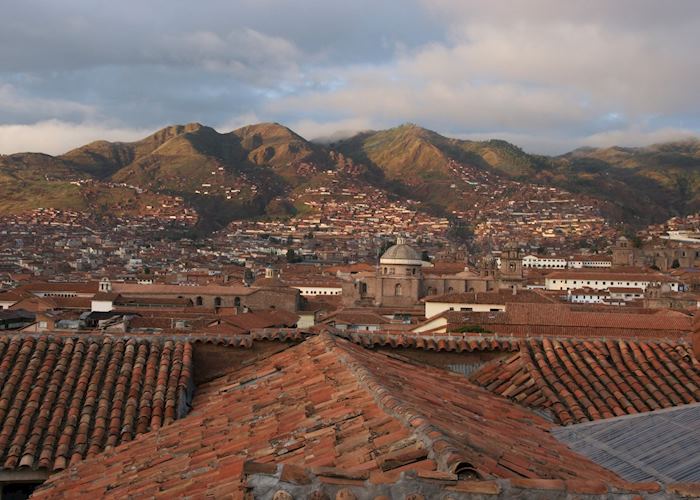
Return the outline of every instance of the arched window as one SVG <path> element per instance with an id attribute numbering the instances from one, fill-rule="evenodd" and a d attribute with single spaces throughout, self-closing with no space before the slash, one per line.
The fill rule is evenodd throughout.
<path id="1" fill-rule="evenodd" d="M 222 305 L 222 301 L 221 297 L 217 297 L 214 299 L 214 303 L 215 307 L 220 307 Z"/>
<path id="2" fill-rule="evenodd" d="M 234 306 L 236 307 L 240 307 L 241 303 L 241 301 L 240 297 L 235 297 L 234 300 Z"/>
<path id="3" fill-rule="evenodd" d="M 202 306 L 203 304 L 203 298 L 201 296 L 197 296 L 195 302 L 196 306 Z"/>
<path id="4" fill-rule="evenodd" d="M 401 296 L 402 294 L 402 289 L 401 284 L 396 284 L 395 287 L 395 296 Z"/>

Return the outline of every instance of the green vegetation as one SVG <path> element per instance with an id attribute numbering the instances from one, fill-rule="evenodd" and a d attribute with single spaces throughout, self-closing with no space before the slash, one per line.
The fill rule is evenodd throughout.
<path id="1" fill-rule="evenodd" d="M 490 334 L 495 332 L 484 328 L 480 325 L 464 325 L 454 330 L 454 332 L 459 333 L 478 333 L 483 334 L 487 333 Z"/>

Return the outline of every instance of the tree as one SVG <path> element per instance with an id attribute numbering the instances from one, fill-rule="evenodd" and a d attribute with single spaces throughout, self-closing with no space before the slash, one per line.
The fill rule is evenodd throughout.
<path id="1" fill-rule="evenodd" d="M 471 243 L 474 237 L 473 228 L 466 222 L 462 219 L 456 218 L 451 218 L 447 232 L 447 237 L 459 243 L 467 244 Z"/>

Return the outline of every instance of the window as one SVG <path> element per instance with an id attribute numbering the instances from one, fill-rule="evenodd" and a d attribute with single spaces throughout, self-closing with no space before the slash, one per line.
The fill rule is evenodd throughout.
<path id="1" fill-rule="evenodd" d="M 221 297 L 217 297 L 214 299 L 214 303 L 215 307 L 221 307 L 222 303 L 222 301 Z"/>
<path id="2" fill-rule="evenodd" d="M 196 306 L 202 306 L 203 304 L 203 298 L 201 296 L 197 296 L 195 302 Z"/>
<path id="3" fill-rule="evenodd" d="M 396 284 L 394 288 L 395 288 L 395 296 L 401 296 L 402 294 L 402 288 L 401 284 Z"/>
<path id="4" fill-rule="evenodd" d="M 241 301 L 240 297 L 235 297 L 234 300 L 234 306 L 236 307 L 240 307 L 241 303 Z"/>

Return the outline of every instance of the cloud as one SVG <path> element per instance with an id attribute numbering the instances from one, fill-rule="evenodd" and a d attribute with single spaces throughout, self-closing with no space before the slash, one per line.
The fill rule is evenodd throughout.
<path id="1" fill-rule="evenodd" d="M 659 143 L 682 140 L 692 138 L 697 138 L 698 134 L 697 130 L 693 130 L 678 128 L 662 128 L 650 130 L 639 127 L 632 127 L 627 129 L 606 131 L 586 137 L 581 140 L 581 144 L 585 145 L 598 147 L 627 146 L 631 147 L 638 146 L 644 146 Z"/>
<path id="2" fill-rule="evenodd" d="M 161 63 L 200 67 L 208 71 L 227 73 L 238 79 L 265 86 L 274 86 L 281 81 L 296 81 L 300 78 L 298 62 L 302 57 L 301 51 L 290 41 L 280 37 L 270 36 L 250 28 L 244 28 L 222 35 L 209 31 L 199 31 L 165 36 L 157 46 L 149 49 L 145 59 L 153 63 Z"/>
<path id="3" fill-rule="evenodd" d="M 362 120 L 388 127 L 408 120 L 452 135 L 483 134 L 499 137 L 542 137 L 528 144 L 570 145 L 610 137 L 626 137 L 618 130 L 638 130 L 682 115 L 690 132 L 700 130 L 700 102 L 696 98 L 696 83 L 700 78 L 700 60 L 692 55 L 691 48 L 700 44 L 700 6 L 683 2 L 684 15 L 653 17 L 658 8 L 650 8 L 647 16 L 634 15 L 626 25 L 624 9 L 607 8 L 601 2 L 601 11 L 576 3 L 575 11 L 593 10 L 576 17 L 553 2 L 535 1 L 525 9 L 519 3 L 512 11 L 497 2 L 455 2 L 441 1 L 428 3 L 433 13 L 444 18 L 450 39 L 398 52 L 390 62 L 323 68 L 316 77 L 329 84 L 264 103 L 267 112 L 284 116 L 329 115 L 328 122 Z"/>
<path id="4" fill-rule="evenodd" d="M 39 152 L 56 155 L 64 153 L 73 148 L 78 147 L 96 140 L 125 141 L 139 140 L 154 131 L 126 128 L 86 123 L 76 124 L 64 122 L 57 120 L 49 120 L 25 125 L 0 125 L 0 154 L 10 154 L 20 152 Z"/>
<path id="5" fill-rule="evenodd" d="M 97 4 L 91 1 L 9 0 L 0 19 L 0 124 L 13 125 L 55 123 L 55 131 L 73 147 L 76 130 L 152 130 L 164 123 L 197 122 L 235 128 L 245 119 L 283 122 L 308 137 L 333 137 L 356 129 L 388 127 L 411 121 L 452 136 L 520 138 L 533 151 L 549 152 L 599 141 L 648 139 L 675 131 L 697 133 L 700 129 L 700 101 L 696 98 L 700 61 L 693 52 L 700 44 L 700 4 L 692 0 L 675 0 L 672 6 L 653 0 L 596 0 L 500 2 L 481 0 L 399 0 L 350 2 L 307 0 L 293 3 L 276 0 L 211 0 L 205 9 L 193 9 L 185 2 L 166 0 Z M 36 150 L 49 139 L 30 134 L 39 143 L 23 145 Z"/>
<path id="6" fill-rule="evenodd" d="M 47 115 L 62 118 L 71 118 L 84 119 L 96 115 L 96 109 L 92 106 L 78 102 L 64 99 L 50 99 L 22 94 L 13 85 L 0 83 L 0 115 L 6 120 L 23 121 L 34 120 L 38 117 Z"/>
<path id="7" fill-rule="evenodd" d="M 290 123 L 290 127 L 308 140 L 324 143 L 328 143 L 347 138 L 359 132 L 376 128 L 372 122 L 364 118 L 354 118 L 345 120 L 331 121 L 302 120 Z"/>

